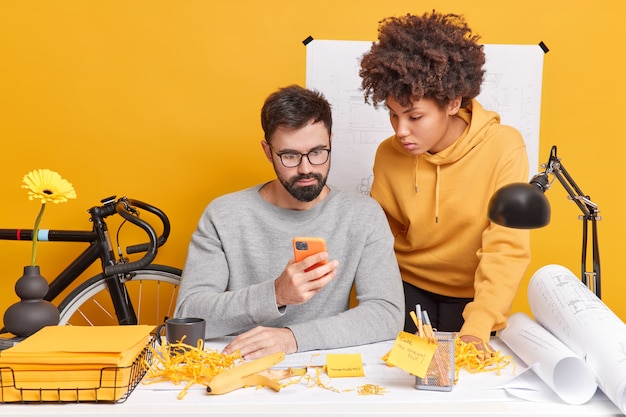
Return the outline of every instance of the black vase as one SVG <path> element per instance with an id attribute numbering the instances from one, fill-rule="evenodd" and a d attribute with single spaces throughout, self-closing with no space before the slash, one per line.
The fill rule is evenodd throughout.
<path id="1" fill-rule="evenodd" d="M 23 276 L 19 278 L 15 285 L 15 291 L 21 300 L 8 308 L 4 315 L 4 326 L 6 330 L 19 337 L 27 337 L 33 334 L 42 328 L 49 325 L 58 325 L 60 316 L 57 308 L 51 303 L 43 299 L 49 288 L 47 280 L 41 275 L 39 266 L 25 266 Z"/>

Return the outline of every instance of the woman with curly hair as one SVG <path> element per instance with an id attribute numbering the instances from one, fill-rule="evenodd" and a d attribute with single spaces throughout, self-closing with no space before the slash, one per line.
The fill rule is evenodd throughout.
<path id="1" fill-rule="evenodd" d="M 404 283 L 406 309 L 411 312 L 417 304 L 427 311 L 434 327 L 441 331 L 458 331 L 461 339 L 486 351 L 491 333 L 504 327 L 520 282 L 530 261 L 529 231 L 500 227 L 487 219 L 487 206 L 492 194 L 504 184 L 528 180 L 528 160 L 524 141 L 516 129 L 500 124 L 499 114 L 483 108 L 475 98 L 479 93 L 484 71 L 485 56 L 482 46 L 462 16 L 433 12 L 421 16 L 409 15 L 384 19 L 379 25 L 378 40 L 362 58 L 360 73 L 366 102 L 378 106 L 381 102 L 386 105 L 395 134 L 378 145 L 374 164 L 374 179 L 371 194 L 383 207 L 395 237 L 395 250 Z M 416 332 L 415 324 L 406 316 L 405 331 Z"/>

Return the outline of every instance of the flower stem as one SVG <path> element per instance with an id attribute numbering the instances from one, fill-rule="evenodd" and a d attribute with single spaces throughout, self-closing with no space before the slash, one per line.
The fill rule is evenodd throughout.
<path id="1" fill-rule="evenodd" d="M 37 247 L 38 235 L 39 225 L 43 215 L 45 209 L 46 203 L 42 202 L 40 210 L 35 222 L 33 232 L 32 241 L 33 239 L 32 251 L 31 262 L 31 266 L 35 266 L 36 261 Z"/>

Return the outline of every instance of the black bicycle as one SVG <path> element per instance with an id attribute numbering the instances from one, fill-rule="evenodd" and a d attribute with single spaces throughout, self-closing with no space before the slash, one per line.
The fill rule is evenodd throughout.
<path id="1" fill-rule="evenodd" d="M 166 242 L 170 232 L 170 222 L 164 212 L 153 206 L 137 200 L 113 196 L 101 200 L 102 205 L 96 206 L 88 210 L 93 228 L 89 231 L 67 230 L 47 230 L 47 240 L 53 242 L 88 242 L 88 247 L 81 253 L 51 282 L 45 299 L 55 304 L 59 308 L 61 325 L 96 325 L 159 324 L 173 315 L 182 270 L 177 268 L 152 263 L 157 254 L 158 248 Z M 120 230 L 125 223 L 130 223 L 142 229 L 148 236 L 148 242 L 129 246 L 123 252 L 119 244 Z M 23 240 L 32 241 L 33 229 L 0 229 L 0 240 Z M 115 253 L 105 218 L 119 214 L 123 219 L 118 229 L 116 242 L 117 254 Z M 151 213 L 150 217 L 157 217 L 163 225 L 160 237 L 152 225 L 140 217 L 141 210 Z M 99 259 L 102 272 L 81 282 L 84 273 Z M 80 282 L 76 287 L 57 304 L 56 299 L 73 284 Z M 129 260 L 130 254 L 143 254 L 136 260 Z"/>

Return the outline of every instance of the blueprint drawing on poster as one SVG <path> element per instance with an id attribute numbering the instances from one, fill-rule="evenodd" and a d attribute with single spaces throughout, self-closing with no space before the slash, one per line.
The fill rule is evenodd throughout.
<path id="1" fill-rule="evenodd" d="M 393 134 L 385 106 L 380 104 L 377 110 L 370 104 L 366 104 L 360 86 L 359 65 L 362 55 L 368 51 L 373 42 L 367 41 L 314 40 L 306 46 L 306 85 L 323 93 L 332 105 L 333 118 L 332 167 L 327 182 L 342 189 L 368 194 L 373 180 L 372 169 L 376 148 L 381 141 Z M 486 56 L 485 75 L 480 94 L 477 98 L 486 109 L 494 110 L 500 114 L 502 123 L 514 127 L 520 131 L 525 141 L 529 158 L 529 178 L 540 170 L 538 158 L 541 94 L 544 52 L 539 45 L 507 45 L 485 44 L 484 48 Z"/>

